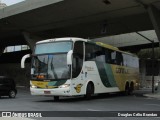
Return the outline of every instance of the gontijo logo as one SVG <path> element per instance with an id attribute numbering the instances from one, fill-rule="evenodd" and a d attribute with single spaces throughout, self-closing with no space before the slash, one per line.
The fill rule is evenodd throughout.
<path id="1" fill-rule="evenodd" d="M 81 92 L 81 88 L 83 85 L 82 84 L 78 84 L 75 88 L 76 92 L 79 93 Z"/>

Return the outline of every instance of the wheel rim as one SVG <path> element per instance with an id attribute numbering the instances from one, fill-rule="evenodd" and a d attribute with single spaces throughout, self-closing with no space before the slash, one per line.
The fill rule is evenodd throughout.
<path id="1" fill-rule="evenodd" d="M 10 92 L 10 97 L 13 98 L 15 97 L 15 92 L 13 91 Z"/>

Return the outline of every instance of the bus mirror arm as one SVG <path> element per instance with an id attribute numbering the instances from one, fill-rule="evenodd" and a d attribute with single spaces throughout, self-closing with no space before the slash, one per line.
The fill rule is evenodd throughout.
<path id="1" fill-rule="evenodd" d="M 23 56 L 21 60 L 21 68 L 25 68 L 25 60 L 30 57 L 32 56 L 29 54 L 27 54 Z"/>
<path id="2" fill-rule="evenodd" d="M 72 58 L 73 50 L 70 50 L 67 54 L 67 65 L 71 65 L 72 63 Z"/>

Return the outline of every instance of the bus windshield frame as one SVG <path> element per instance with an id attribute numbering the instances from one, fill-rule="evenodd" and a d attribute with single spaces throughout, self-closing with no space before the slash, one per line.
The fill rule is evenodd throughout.
<path id="1" fill-rule="evenodd" d="M 60 42 L 42 43 L 36 45 L 35 49 L 35 53 L 32 58 L 31 73 L 31 78 L 34 79 L 42 79 L 59 80 L 70 79 L 71 77 L 71 66 L 67 65 L 67 53 L 71 50 L 73 49 L 73 42 L 69 41 L 60 41 Z M 52 46 L 56 48 L 48 48 Z M 39 47 L 37 50 L 37 46 Z M 46 46 L 49 45 L 48 47 Z M 39 46 L 40 45 L 42 46 Z M 38 51 L 39 50 L 41 51 Z"/>

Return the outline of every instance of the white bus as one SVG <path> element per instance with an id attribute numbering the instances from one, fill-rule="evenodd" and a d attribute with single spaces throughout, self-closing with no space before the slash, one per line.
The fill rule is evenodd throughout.
<path id="1" fill-rule="evenodd" d="M 117 92 L 124 91 L 128 94 L 132 92 L 134 89 L 138 88 L 139 82 L 139 61 L 138 57 L 130 53 L 120 51 L 118 48 L 106 44 L 100 43 L 95 43 L 90 41 L 90 40 L 78 38 L 59 38 L 55 39 L 50 39 L 42 41 L 36 43 L 34 51 L 32 55 L 25 55 L 22 59 L 21 63 L 24 68 L 24 63 L 26 58 L 32 56 L 31 75 L 30 86 L 30 90 L 32 95 L 39 95 L 54 96 L 54 100 L 59 100 L 59 96 L 74 96 L 85 95 L 89 99 L 93 94 L 104 93 Z"/>

